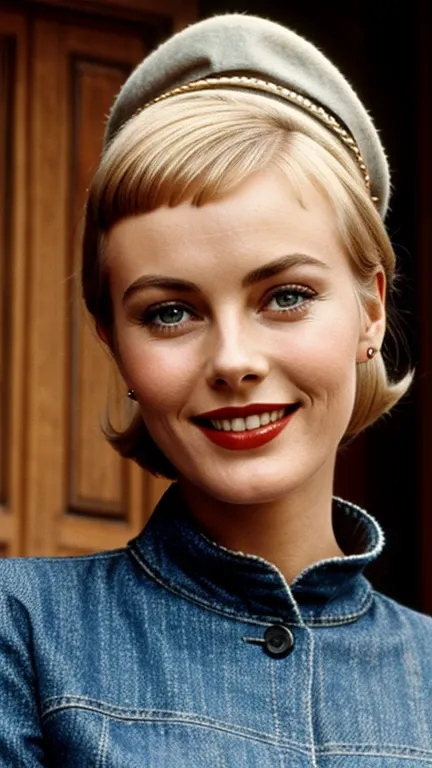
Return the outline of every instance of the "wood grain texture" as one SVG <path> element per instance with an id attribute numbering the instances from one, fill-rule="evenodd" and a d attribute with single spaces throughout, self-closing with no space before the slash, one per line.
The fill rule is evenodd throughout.
<path id="1" fill-rule="evenodd" d="M 0 517 L 0 541 L 7 537 L 7 554 L 14 555 L 21 554 L 24 523 L 23 492 L 26 476 L 23 460 L 25 429 L 24 392 L 26 384 L 25 345 L 27 330 L 26 295 L 27 253 L 26 248 L 27 188 L 27 136 L 26 129 L 28 121 L 27 104 L 28 37 L 26 20 L 18 14 L 2 12 L 0 16 L 0 35 L 9 41 L 6 48 L 9 59 L 9 94 L 6 112 L 0 117 L 1 129 L 6 139 L 7 157 L 0 167 L 0 175 L 3 179 L 3 191 L 0 196 L 2 210 L 7 217 L 7 235 L 4 224 L 0 226 L 2 247 L 0 259 L 7 262 L 7 270 L 3 269 L 3 286 L 6 292 L 3 298 L 7 307 L 7 318 L 3 324 L 3 350 L 8 349 L 7 359 L 3 351 L 3 377 L 7 377 L 7 399 L 3 388 L 3 407 L 7 409 L 7 421 L 3 417 L 0 438 L 3 451 L 7 451 L 8 461 L 3 463 L 3 470 L 8 476 L 3 482 L 3 508 Z M 7 91 L 1 88 L 3 99 Z"/>
<path id="2" fill-rule="evenodd" d="M 26 551 L 41 555 L 55 552 L 56 524 L 64 506 L 64 486 L 66 474 L 66 418 L 67 346 L 66 325 L 67 303 L 67 201 L 68 197 L 67 176 L 68 143 L 67 138 L 67 104 L 64 96 L 67 92 L 67 79 L 62 60 L 58 28 L 53 24 L 41 22 L 34 26 L 30 142 L 32 150 L 30 157 L 30 180 L 29 237 L 30 265 L 29 277 L 31 289 L 29 303 L 31 321 L 28 340 L 28 374 L 32 385 L 28 392 L 28 448 L 27 457 L 29 478 L 26 490 L 26 506 L 28 513 L 26 532 Z"/>
<path id="3" fill-rule="evenodd" d="M 35 59 L 32 112 L 32 204 L 31 211 L 32 315 L 35 319 L 31 326 L 29 365 L 33 386 L 29 396 L 29 464 L 27 550 L 40 554 L 55 551 L 58 540 L 67 545 L 61 532 L 75 526 L 81 531 L 83 523 L 73 512 L 102 517 L 97 540 L 100 545 L 108 535 L 108 516 L 121 517 L 126 523 L 130 517 L 127 471 L 124 463 L 103 440 L 98 423 L 106 398 L 109 363 L 85 321 L 74 287 L 73 274 L 78 271 L 79 251 L 76 235 L 87 186 L 100 154 L 105 117 L 115 95 L 130 69 L 145 54 L 139 38 L 112 35 L 41 20 L 35 27 Z"/>
<path id="4" fill-rule="evenodd" d="M 104 8 L 121 15 L 135 4 L 91 2 L 83 12 L 65 13 L 66 5 L 78 9 L 83 3 L 52 2 L 50 13 L 43 12 L 43 5 L 17 0 L 17 12 L 0 12 L 0 40 L 9 39 L 0 49 L 2 53 L 0 113 L 0 202 L 4 214 L 0 221 L 0 294 L 3 310 L 0 326 L 0 355 L 3 378 L 7 374 L 6 386 L 2 383 L 0 414 L 1 434 L 2 469 L 0 489 L 0 551 L 2 555 L 47 555 L 80 553 L 120 546 L 142 528 L 166 484 L 151 477 L 132 462 L 124 462 L 106 443 L 98 426 L 113 385 L 113 364 L 97 339 L 77 293 L 76 274 L 79 270 L 80 226 L 86 190 L 100 153 L 105 119 L 114 98 L 128 73 L 147 52 L 147 40 L 157 40 L 168 19 L 171 29 L 189 21 L 193 4 L 180 3 L 174 12 L 172 3 L 139 2 L 134 7 L 143 24 L 110 26 L 104 18 Z M 99 14 L 86 15 L 91 5 Z M 125 403 L 124 384 L 119 399 Z"/>
<path id="5" fill-rule="evenodd" d="M 9 498 L 9 484 L 8 459 L 10 447 L 9 405 L 10 391 L 10 335 L 8 331 L 11 310 L 10 297 L 10 264 L 11 260 L 10 245 L 10 217 L 12 178 L 10 163 L 11 153 L 11 139 L 13 132 L 13 126 L 9 117 L 11 111 L 15 70 L 15 39 L 4 34 L 0 39 L 0 503 L 7 505 Z"/>
<path id="6" fill-rule="evenodd" d="M 77 291 L 72 294 L 70 404 L 69 422 L 70 490 L 69 505 L 71 509 L 95 509 L 96 515 L 101 501 L 104 512 L 117 517 L 125 518 L 125 466 L 102 437 L 99 422 L 103 417 L 109 398 L 109 384 L 112 378 L 113 363 L 96 336 L 88 320 Z M 134 61 L 142 57 L 142 49 L 139 43 L 126 52 L 125 61 L 121 62 L 122 52 L 118 42 L 112 49 L 119 58 L 118 62 L 103 61 L 107 51 L 104 39 L 99 49 L 91 50 L 93 60 L 89 60 L 89 51 L 76 54 L 76 41 L 71 40 L 69 44 L 75 55 L 71 60 L 72 96 L 70 125 L 72 129 L 72 178 L 70 186 L 72 195 L 71 242 L 75 240 L 73 274 L 79 274 L 80 262 L 80 237 L 74 234 L 78 231 L 87 188 L 101 152 L 105 120 L 115 96 L 128 74 Z M 99 53 L 101 60 L 95 59 Z"/>

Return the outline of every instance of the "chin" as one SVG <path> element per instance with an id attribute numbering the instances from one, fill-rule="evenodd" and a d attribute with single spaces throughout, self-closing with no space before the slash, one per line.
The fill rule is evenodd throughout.
<path id="1" fill-rule="evenodd" d="M 202 476 L 190 478 L 188 482 L 199 489 L 203 493 L 226 504 L 241 505 L 265 504 L 274 502 L 289 494 L 296 486 L 294 479 L 286 477 L 286 466 L 285 473 L 280 473 L 264 471 L 260 474 L 248 472 L 241 472 L 223 473 L 223 476 Z"/>

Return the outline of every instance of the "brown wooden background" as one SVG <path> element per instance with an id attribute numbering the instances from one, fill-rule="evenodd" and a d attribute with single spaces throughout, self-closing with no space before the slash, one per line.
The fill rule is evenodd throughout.
<path id="1" fill-rule="evenodd" d="M 313 0 L 306 4 L 258 0 L 240 1 L 196 0 L 0 0 L 0 555 L 77 553 L 121 545 L 143 525 L 164 485 L 122 461 L 105 444 L 97 426 L 113 381 L 109 362 L 96 341 L 75 294 L 73 276 L 77 268 L 79 224 L 86 185 L 99 153 L 105 115 L 127 73 L 158 41 L 196 17 L 235 10 L 261 14 L 289 25 L 321 46 L 348 75 L 376 119 L 391 159 L 395 189 L 388 223 L 403 274 L 397 299 L 418 380 L 411 394 L 392 416 L 354 442 L 340 457 L 336 491 L 364 505 L 382 522 L 389 541 L 384 554 L 368 574 L 376 586 L 402 602 L 432 613 L 432 484 L 431 457 L 432 412 L 431 221 L 430 202 L 431 154 L 431 86 L 430 25 L 425 1 L 415 0 L 408 7 L 366 0 L 354 7 L 341 2 L 326 4 Z M 408 364 L 404 352 L 399 367 Z"/>
<path id="2" fill-rule="evenodd" d="M 105 119 L 114 97 L 130 71 L 161 38 L 195 17 L 194 2 L 130 2 L 126 3 L 64 2 L 0 4 L 0 370 L 0 550 L 2 554 L 66 554 L 119 546 L 140 529 L 164 484 L 142 473 L 134 464 L 120 460 L 101 437 L 99 424 L 113 379 L 110 362 L 96 339 L 78 301 L 74 276 L 79 267 L 79 225 L 87 184 L 99 156 Z"/>

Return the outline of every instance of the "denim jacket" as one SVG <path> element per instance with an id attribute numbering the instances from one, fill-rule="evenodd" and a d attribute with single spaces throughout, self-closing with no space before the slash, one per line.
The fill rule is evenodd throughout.
<path id="1" fill-rule="evenodd" d="M 374 591 L 362 571 L 381 551 L 384 540 L 379 524 L 358 507 L 335 499 L 332 524 L 345 557 L 323 560 L 304 570 L 289 587 L 278 569 L 261 558 L 232 552 L 209 541 L 195 526 L 174 484 L 161 501 L 145 530 L 124 549 L 84 557 L 5 560 L 0 563 L 0 766 L 78 768 L 412 768 L 432 765 L 432 620 Z"/>

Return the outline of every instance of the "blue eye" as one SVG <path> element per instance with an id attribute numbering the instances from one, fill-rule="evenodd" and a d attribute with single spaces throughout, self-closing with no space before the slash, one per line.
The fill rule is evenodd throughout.
<path id="1" fill-rule="evenodd" d="M 185 315 L 190 314 L 184 308 L 177 305 L 169 305 L 164 307 L 163 307 L 153 313 L 152 322 L 158 325 L 177 325 L 185 320 Z"/>
<path id="2" fill-rule="evenodd" d="M 315 293 L 309 289 L 298 286 L 290 286 L 273 292 L 267 304 L 267 308 L 273 311 L 296 310 L 302 308 L 305 304 L 307 302 L 315 297 Z"/>
<path id="3" fill-rule="evenodd" d="M 148 308 L 140 319 L 142 324 L 158 332 L 173 332 L 186 326 L 194 316 L 193 312 L 182 305 L 177 303 L 161 304 Z"/>

